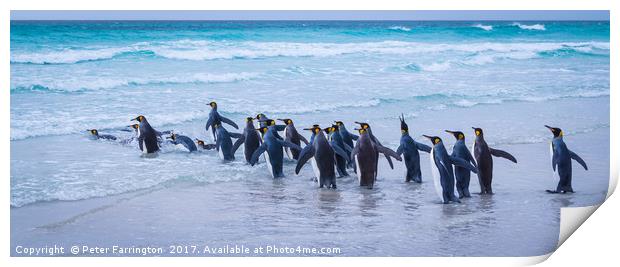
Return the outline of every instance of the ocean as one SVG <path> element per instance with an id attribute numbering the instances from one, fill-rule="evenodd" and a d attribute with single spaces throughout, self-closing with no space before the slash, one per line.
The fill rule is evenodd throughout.
<path id="1" fill-rule="evenodd" d="M 257 245 L 273 240 L 282 244 L 343 246 L 343 255 L 407 256 L 424 255 L 538 255 L 550 252 L 557 243 L 559 207 L 599 204 L 605 197 L 609 172 L 609 127 L 610 63 L 609 22 L 587 21 L 114 21 L 11 21 L 10 45 L 11 207 L 12 244 L 52 241 L 163 245 L 176 240 Z M 124 130 L 132 118 L 143 114 L 157 130 L 171 130 L 197 139 L 212 140 L 204 128 L 210 108 L 208 102 L 217 101 L 220 113 L 241 125 L 245 117 L 263 113 L 273 118 L 292 118 L 299 130 L 317 123 L 325 127 L 340 119 L 352 131 L 355 121 L 367 121 L 384 145 L 396 150 L 400 135 L 398 115 L 403 114 L 415 139 L 428 144 L 421 134 L 441 135 L 450 151 L 454 139 L 443 130 L 462 130 L 471 144 L 473 126 L 484 128 L 489 145 L 515 153 L 518 165 L 496 158 L 496 194 L 491 197 L 476 196 L 460 205 L 440 205 L 434 191 L 426 153 L 422 153 L 423 184 L 404 184 L 403 163 L 397 162 L 393 171 L 382 161 L 377 186 L 372 191 L 356 187 L 354 177 L 338 178 L 339 190 L 318 190 L 308 166 L 296 177 L 293 161 L 285 162 L 285 178 L 273 180 L 262 163 L 253 167 L 245 164 L 240 150 L 235 162 L 221 162 L 214 151 L 188 154 L 183 148 L 165 144 L 157 159 L 142 158 L 135 144 L 89 140 L 86 128 L 128 139 L 133 134 Z M 543 192 L 554 187 L 547 146 L 552 136 L 543 124 L 563 128 L 567 144 L 591 166 L 588 172 L 573 163 L 575 195 L 553 197 Z M 479 191 L 474 175 L 470 191 Z M 54 230 L 36 228 L 61 223 Z M 61 216 L 40 212 L 52 208 Z M 156 210 L 169 212 L 157 218 Z"/>

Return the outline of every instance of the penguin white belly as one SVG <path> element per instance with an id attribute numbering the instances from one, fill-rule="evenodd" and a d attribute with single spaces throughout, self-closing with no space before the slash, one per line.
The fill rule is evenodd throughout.
<path id="1" fill-rule="evenodd" d="M 143 139 L 142 144 L 143 151 L 142 149 L 143 154 L 147 154 L 148 152 L 147 145 L 146 147 L 146 143 Z"/>
<path id="2" fill-rule="evenodd" d="M 472 142 L 471 150 L 470 150 L 473 157 L 474 161 L 476 161 L 475 154 L 474 150 L 476 142 L 475 144 L 475 139 L 473 143 Z M 476 164 L 478 164 L 477 161 Z"/>
<path id="3" fill-rule="evenodd" d="M 555 170 L 553 170 L 553 154 L 554 154 L 553 147 L 553 143 L 550 143 L 550 161 L 552 165 L 552 171 L 553 171 L 552 180 L 554 183 L 553 187 L 554 186 L 555 187 L 559 181 L 560 180 L 557 168 L 557 166 Z"/>
<path id="4" fill-rule="evenodd" d="M 223 150 L 222 152 L 222 150 L 218 148 L 217 151 L 218 151 L 218 155 L 220 159 L 224 160 Z"/>
<path id="5" fill-rule="evenodd" d="M 313 171 L 317 179 L 317 182 L 319 178 L 320 180 L 320 168 L 319 170 L 318 166 L 316 162 L 316 160 L 313 156 L 311 159 L 311 163 Z"/>
<path id="6" fill-rule="evenodd" d="M 358 184 L 361 185 L 361 179 L 362 173 L 361 175 L 360 165 L 358 160 L 358 156 L 356 154 L 355 156 L 355 161 L 357 170 Z"/>
<path id="7" fill-rule="evenodd" d="M 270 161 L 269 153 L 266 151 L 262 154 L 264 154 L 267 166 L 270 174 L 271 174 L 272 178 L 275 178 L 275 176 L 273 172 L 273 169 L 272 165 Z"/>
<path id="8" fill-rule="evenodd" d="M 440 168 L 435 164 L 434 155 L 434 149 L 435 148 L 431 149 L 430 158 L 430 164 L 432 172 L 434 184 L 435 189 L 438 196 L 442 202 L 444 201 L 443 196 L 443 189 L 441 185 L 441 176 L 438 168 Z"/>
<path id="9" fill-rule="evenodd" d="M 293 159 L 292 152 L 291 154 L 290 148 L 286 147 L 283 147 L 284 153 L 287 157 L 289 159 Z M 287 126 L 284 130 L 283 135 L 285 139 L 287 135 Z"/>

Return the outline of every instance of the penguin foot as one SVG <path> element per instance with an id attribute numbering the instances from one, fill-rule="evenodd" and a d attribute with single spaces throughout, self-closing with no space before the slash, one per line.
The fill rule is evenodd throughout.
<path id="1" fill-rule="evenodd" d="M 547 193 L 555 194 L 560 193 L 558 191 L 554 190 L 546 190 Z"/>

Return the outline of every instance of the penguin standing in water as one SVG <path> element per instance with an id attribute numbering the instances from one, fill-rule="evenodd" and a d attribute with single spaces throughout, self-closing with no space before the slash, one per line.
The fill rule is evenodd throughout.
<path id="1" fill-rule="evenodd" d="M 254 126 L 253 122 L 254 118 L 250 117 L 246 117 L 246 125 L 242 134 L 242 138 L 237 139 L 232 150 L 235 151 L 239 148 L 241 144 L 244 144 L 244 156 L 247 163 L 250 163 L 252 155 L 260 145 L 262 141 L 261 137 Z"/>
<path id="2" fill-rule="evenodd" d="M 306 138 L 297 132 L 293 122 L 291 119 L 277 119 L 283 121 L 286 125 L 284 129 L 284 136 L 285 140 L 297 145 L 300 146 L 303 141 L 307 147 L 308 143 Z M 299 154 L 300 153 L 287 147 L 283 147 L 288 158 L 291 159 L 298 160 Z"/>
<path id="3" fill-rule="evenodd" d="M 477 169 L 466 161 L 460 158 L 448 154 L 446 149 L 440 137 L 434 136 L 422 135 L 427 138 L 432 142 L 433 146 L 430 153 L 430 163 L 434 179 L 435 188 L 438 195 L 445 205 L 451 202 L 461 203 L 454 193 L 455 183 L 453 165 L 461 166 L 475 173 L 477 172 Z"/>
<path id="4" fill-rule="evenodd" d="M 259 128 L 262 127 L 267 127 L 266 121 L 270 120 L 269 119 L 265 114 L 261 113 L 258 113 L 255 118 L 259 123 Z"/>
<path id="5" fill-rule="evenodd" d="M 112 135 L 106 134 L 99 134 L 98 130 L 96 129 L 87 129 L 88 132 L 90 132 L 92 138 L 96 140 L 102 139 L 106 140 L 110 140 L 114 141 L 117 140 L 117 137 Z"/>
<path id="6" fill-rule="evenodd" d="M 360 125 L 360 127 L 367 130 L 369 136 L 374 143 L 378 146 L 382 146 L 381 142 L 374 136 L 371 129 L 369 124 L 367 123 L 359 122 L 355 122 L 355 123 Z M 385 155 L 391 169 L 393 169 L 393 163 L 391 159 L 388 155 Z M 377 159 L 377 165 L 378 163 L 378 157 Z M 390 151 L 395 152 L 390 149 Z"/>
<path id="7" fill-rule="evenodd" d="M 493 160 L 492 156 L 505 158 L 517 164 L 516 158 L 507 152 L 489 147 L 484 139 L 484 135 L 481 128 L 472 127 L 474 130 L 476 137 L 472 149 L 474 156 L 474 158 L 478 166 L 478 177 L 481 190 L 480 194 L 493 194 L 492 188 L 493 166 Z"/>
<path id="8" fill-rule="evenodd" d="M 305 129 L 313 132 L 314 138 L 312 143 L 303 148 L 299 154 L 299 159 L 296 166 L 295 172 L 297 175 L 305 163 L 312 158 L 313 158 L 316 164 L 316 168 L 313 167 L 319 183 L 320 188 L 326 187 L 336 189 L 336 173 L 335 169 L 336 159 L 336 153 L 346 158 L 346 153 L 338 147 L 332 147 L 318 125 L 317 125 L 312 128 Z"/>
<path id="9" fill-rule="evenodd" d="M 235 154 L 232 138 L 241 138 L 244 136 L 238 133 L 234 133 L 228 132 L 219 122 L 212 125 L 215 129 L 216 135 L 216 148 L 221 159 L 228 161 L 232 161 L 235 159 L 234 154 Z"/>
<path id="10" fill-rule="evenodd" d="M 250 163 L 252 166 L 256 164 L 260 155 L 265 153 L 265 157 L 268 168 L 273 178 L 281 177 L 285 176 L 282 171 L 283 163 L 283 147 L 289 147 L 301 152 L 301 148 L 297 145 L 277 137 L 277 133 L 274 120 L 268 120 L 264 122 L 270 127 L 262 127 L 257 129 L 263 133 L 263 142 L 256 150 L 253 154 Z"/>
<path id="11" fill-rule="evenodd" d="M 405 121 L 403 115 L 400 119 L 401 125 L 401 134 L 402 134 L 399 147 L 397 149 L 396 153 L 403 156 L 406 168 L 405 182 L 413 181 L 417 183 L 422 183 L 422 178 L 420 164 L 420 156 L 419 151 L 430 153 L 431 149 L 429 146 L 416 142 L 409 134 L 408 126 Z"/>
<path id="12" fill-rule="evenodd" d="M 201 148 L 205 150 L 209 150 L 216 149 L 216 144 L 206 144 L 203 140 L 197 139 L 195 139 L 196 145 Z"/>
<path id="13" fill-rule="evenodd" d="M 559 181 L 556 190 L 545 190 L 550 193 L 564 193 L 569 192 L 574 193 L 572 186 L 572 160 L 576 161 L 586 170 L 588 170 L 587 166 L 584 160 L 575 153 L 569 150 L 563 139 L 563 131 L 559 128 L 549 126 L 545 125 L 554 135 L 550 145 L 551 159 L 552 166 L 554 173 L 554 178 L 559 177 Z"/>
<path id="14" fill-rule="evenodd" d="M 377 169 L 379 153 L 383 153 L 386 157 L 393 157 L 399 161 L 401 161 L 401 157 L 393 151 L 374 142 L 367 128 L 361 126 L 358 130 L 360 135 L 351 154 L 351 158 L 355 161 L 355 168 L 359 183 L 360 186 L 365 186 L 372 190 L 377 177 Z"/>
<path id="15" fill-rule="evenodd" d="M 340 177 L 349 176 L 347 169 L 347 164 L 349 164 L 351 160 L 350 157 L 353 148 L 345 143 L 342 139 L 338 131 L 338 125 L 335 124 L 330 127 L 325 128 L 324 130 L 327 134 L 329 143 L 332 147 L 340 149 L 347 153 L 343 156 L 336 153 L 336 165 L 338 173 L 339 173 Z"/>
<path id="16" fill-rule="evenodd" d="M 144 115 L 140 115 L 135 118 L 131 121 L 138 121 L 139 125 L 137 130 L 138 132 L 138 142 L 140 150 L 145 154 L 155 153 L 155 152 L 159 151 L 158 136 L 158 131 L 151 127 Z"/>
<path id="17" fill-rule="evenodd" d="M 209 117 L 206 124 L 205 128 L 208 133 L 210 126 L 212 129 L 212 134 L 215 141 L 217 137 L 215 128 L 212 126 L 216 124 L 224 122 L 230 125 L 236 129 L 238 129 L 238 127 L 236 123 L 229 119 L 220 115 L 217 110 L 218 107 L 216 102 L 213 101 L 208 104 L 212 109 L 209 114 Z"/>
<path id="18" fill-rule="evenodd" d="M 338 133 L 345 144 L 352 148 L 354 147 L 354 143 L 353 142 L 354 140 L 358 140 L 359 136 L 349 132 L 346 128 L 346 127 L 342 121 L 335 121 L 335 123 L 338 127 Z M 353 160 L 351 159 L 348 166 L 349 167 L 353 168 Z"/>
<path id="19" fill-rule="evenodd" d="M 170 139 L 172 144 L 177 145 L 182 145 L 191 152 L 197 151 L 197 148 L 193 141 L 189 137 L 182 135 L 171 133 L 166 139 Z"/>
<path id="20" fill-rule="evenodd" d="M 467 162 L 470 162 L 473 166 L 477 168 L 475 160 L 471 154 L 465 143 L 465 137 L 463 133 L 459 131 L 452 131 L 446 130 L 446 132 L 452 134 L 456 139 L 451 156 L 463 159 Z M 460 198 L 467 197 L 472 197 L 469 191 L 470 175 L 470 170 L 459 166 L 455 166 L 454 171 L 456 179 L 456 187 Z"/>

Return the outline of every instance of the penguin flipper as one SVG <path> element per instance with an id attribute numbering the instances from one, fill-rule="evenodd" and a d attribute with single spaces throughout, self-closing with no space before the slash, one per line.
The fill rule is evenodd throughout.
<path id="1" fill-rule="evenodd" d="M 358 140 L 359 136 L 352 133 L 349 133 L 349 134 L 353 140 Z"/>
<path id="2" fill-rule="evenodd" d="M 467 159 L 470 163 L 471 161 L 471 163 L 474 167 L 478 168 L 475 158 L 473 156 L 467 148 L 466 146 L 465 149 L 468 152 L 466 153 Z"/>
<path id="3" fill-rule="evenodd" d="M 402 159 L 399 154 L 398 154 L 394 151 L 393 150 L 383 146 L 379 145 L 376 146 L 378 152 L 384 154 L 390 163 L 391 163 L 390 156 L 391 157 L 392 157 L 399 161 L 402 161 Z M 393 164 L 389 164 L 391 165 Z"/>
<path id="4" fill-rule="evenodd" d="M 403 150 L 404 150 L 402 143 L 397 149 L 396 152 L 398 155 L 402 155 L 403 154 Z"/>
<path id="5" fill-rule="evenodd" d="M 315 150 L 313 146 L 306 146 L 301 151 L 298 157 L 298 161 L 295 170 L 295 174 L 299 174 L 299 173 L 301 169 L 308 160 L 314 156 L 315 152 Z"/>
<path id="6" fill-rule="evenodd" d="M 286 125 L 275 125 L 275 129 L 278 131 L 284 131 L 286 127 Z"/>
<path id="7" fill-rule="evenodd" d="M 454 156 L 449 156 L 450 160 L 454 166 L 455 165 L 456 165 L 460 167 L 466 168 L 472 172 L 477 174 L 478 172 L 477 167 L 475 167 L 465 160 Z"/>
<path id="8" fill-rule="evenodd" d="M 301 151 L 302 149 L 301 147 L 289 141 L 282 140 L 276 139 L 282 146 L 297 150 L 297 151 Z"/>
<path id="9" fill-rule="evenodd" d="M 267 147 L 266 143 L 264 143 L 256 149 L 252 155 L 250 162 L 250 163 L 252 166 L 256 164 L 260 155 L 264 153 L 266 151 Z"/>
<path id="10" fill-rule="evenodd" d="M 336 145 L 331 145 L 331 146 L 336 154 L 342 157 L 348 161 L 349 160 L 348 155 L 343 149 Z"/>
<path id="11" fill-rule="evenodd" d="M 240 144 L 243 144 L 245 140 L 245 138 L 241 137 L 242 138 L 238 138 L 236 142 L 234 144 L 232 150 L 233 154 L 235 153 L 237 149 L 242 145 Z"/>
<path id="12" fill-rule="evenodd" d="M 576 161 L 586 170 L 588 170 L 588 168 L 584 160 L 581 158 L 575 153 L 569 150 L 570 155 L 571 159 L 575 160 Z"/>
<path id="13" fill-rule="evenodd" d="M 230 125 L 236 129 L 238 129 L 238 125 L 236 123 L 229 119 L 225 117 L 221 116 L 219 116 L 219 117 L 221 121 Z"/>
<path id="14" fill-rule="evenodd" d="M 423 151 L 427 153 L 430 153 L 431 149 L 431 147 L 424 144 L 420 143 L 414 141 L 417 148 L 419 150 Z"/>
<path id="15" fill-rule="evenodd" d="M 234 138 L 243 139 L 244 135 L 240 133 L 237 133 L 229 132 L 230 137 Z"/>
<path id="16" fill-rule="evenodd" d="M 300 134 L 298 134 L 298 138 L 307 145 L 309 144 L 308 140 L 302 135 Z"/>
<path id="17" fill-rule="evenodd" d="M 213 117 L 211 116 L 210 116 L 206 123 L 205 128 L 206 131 L 208 131 L 209 127 L 211 127 L 214 121 Z"/>
<path id="18" fill-rule="evenodd" d="M 506 151 L 490 148 L 489 148 L 491 155 L 495 156 L 496 157 L 501 157 L 509 160 L 515 163 L 517 163 L 517 162 L 516 158 L 507 152 L 504 152 Z"/>

